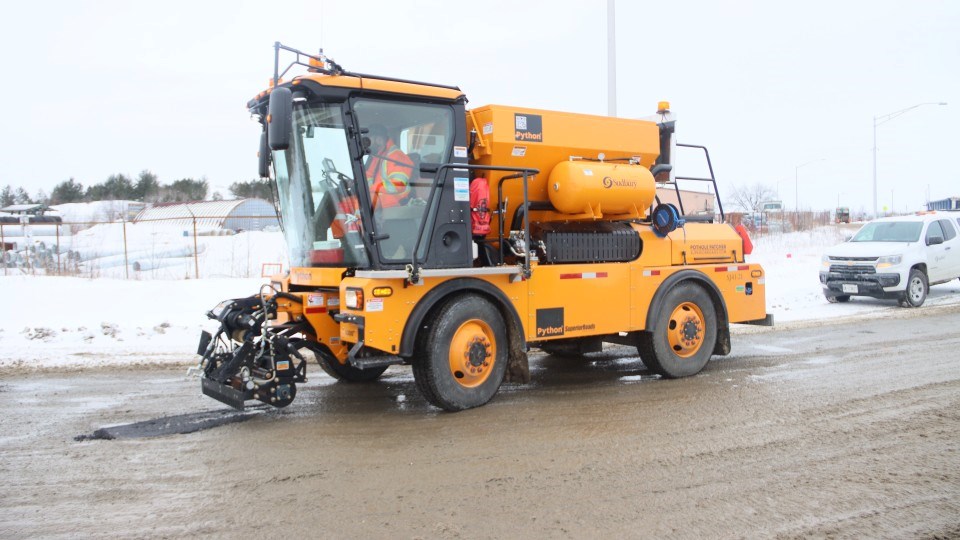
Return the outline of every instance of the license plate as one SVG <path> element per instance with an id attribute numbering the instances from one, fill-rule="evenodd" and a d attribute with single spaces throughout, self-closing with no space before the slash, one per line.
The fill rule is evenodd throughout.
<path id="1" fill-rule="evenodd" d="M 858 286 L 854 284 L 843 284 L 842 287 L 842 291 L 845 293 L 858 293 Z"/>

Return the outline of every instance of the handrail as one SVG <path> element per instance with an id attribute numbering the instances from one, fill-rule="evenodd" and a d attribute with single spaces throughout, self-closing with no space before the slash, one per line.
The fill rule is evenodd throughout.
<path id="1" fill-rule="evenodd" d="M 722 207 L 722 203 L 719 194 L 711 159 L 710 160 L 709 152 L 705 146 L 689 144 L 677 143 L 676 146 L 680 147 L 697 148 L 704 150 L 710 174 L 710 178 L 685 177 L 676 176 L 674 180 L 687 180 L 711 182 L 714 188 L 714 193 L 716 197 L 717 206 L 720 212 L 721 223 L 725 221 L 725 215 Z M 683 207 L 678 185 L 674 182 L 681 213 L 685 213 Z"/>
<path id="2" fill-rule="evenodd" d="M 433 200 L 438 188 L 443 188 L 444 175 L 440 172 L 450 169 L 514 172 L 519 174 L 512 177 L 523 177 L 523 187 L 524 205 L 528 205 L 528 177 L 539 174 L 539 169 L 529 168 L 511 167 L 484 165 L 475 165 L 456 163 L 444 163 L 434 167 L 421 165 L 421 171 L 435 174 L 427 202 L 428 213 L 421 222 L 418 230 L 417 239 L 412 254 L 410 267 L 408 271 L 410 275 L 410 283 L 419 283 L 419 269 L 417 265 L 417 256 L 427 222 L 435 222 L 439 209 L 439 204 L 434 207 Z M 524 223 L 524 248 L 527 255 L 524 259 L 523 274 L 526 279 L 530 276 L 529 244 L 530 240 L 529 225 L 529 217 L 525 214 Z M 501 232 L 503 215 L 500 215 L 501 225 Z M 501 246 L 502 244 L 502 231 L 501 233 Z"/>

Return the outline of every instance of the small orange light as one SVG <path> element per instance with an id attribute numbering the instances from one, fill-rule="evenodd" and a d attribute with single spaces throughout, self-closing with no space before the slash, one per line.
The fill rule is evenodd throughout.
<path id="1" fill-rule="evenodd" d="M 309 61 L 309 65 L 311 68 L 320 69 L 325 69 L 326 67 L 324 62 L 318 59 L 314 58 L 310 58 Z"/>
<path id="2" fill-rule="evenodd" d="M 391 287 L 375 287 L 372 291 L 373 296 L 380 298 L 392 296 L 393 291 Z"/>
<path id="3" fill-rule="evenodd" d="M 762 273 L 762 271 L 758 270 L 752 270 L 751 273 L 751 277 L 753 278 L 757 278 L 761 277 Z"/>
<path id="4" fill-rule="evenodd" d="M 268 114 L 266 118 L 266 120 L 268 124 L 272 122 L 272 115 L 270 114 Z"/>
<path id="5" fill-rule="evenodd" d="M 658 102 L 658 113 L 664 113 L 669 112 L 670 107 L 670 103 L 667 101 L 662 101 Z"/>
<path id="6" fill-rule="evenodd" d="M 298 85 L 302 82 L 298 79 L 292 82 L 292 85 Z"/>

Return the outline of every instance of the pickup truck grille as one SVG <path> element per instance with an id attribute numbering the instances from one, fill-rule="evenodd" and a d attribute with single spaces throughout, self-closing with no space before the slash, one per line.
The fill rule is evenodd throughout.
<path id="1" fill-rule="evenodd" d="M 877 272 L 873 264 L 854 264 L 850 265 L 844 264 L 831 264 L 829 271 L 833 273 L 848 275 L 874 274 Z"/>

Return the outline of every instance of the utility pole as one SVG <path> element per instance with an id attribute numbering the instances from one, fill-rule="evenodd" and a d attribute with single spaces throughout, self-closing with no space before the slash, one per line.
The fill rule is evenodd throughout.
<path id="1" fill-rule="evenodd" d="M 608 116 L 613 117 L 617 117 L 616 104 L 616 55 L 615 32 L 615 0 L 607 0 L 607 35 L 608 39 L 607 48 L 607 62 L 608 85 Z"/>

